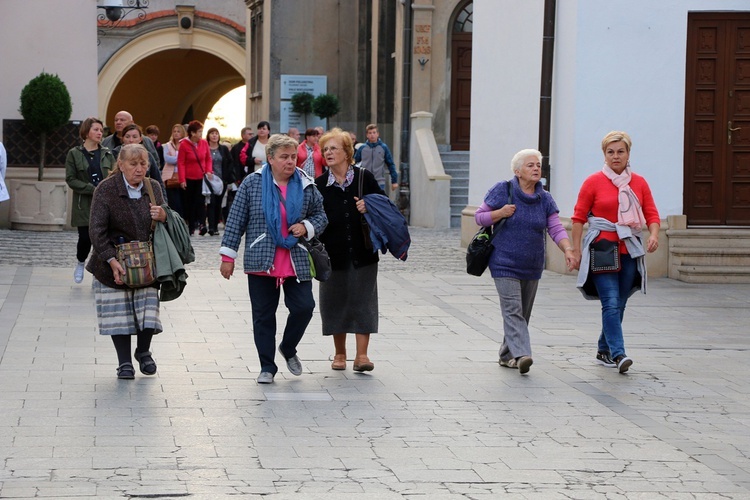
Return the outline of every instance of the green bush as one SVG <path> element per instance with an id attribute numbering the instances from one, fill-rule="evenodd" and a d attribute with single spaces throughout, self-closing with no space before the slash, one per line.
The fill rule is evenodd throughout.
<path id="1" fill-rule="evenodd" d="M 46 136 L 68 122 L 72 113 L 72 103 L 70 95 L 65 84 L 58 76 L 43 72 L 31 80 L 22 90 L 20 98 L 21 105 L 19 111 L 24 119 L 27 126 L 34 132 L 40 135 L 40 159 L 38 177 L 39 182 L 43 180 L 44 161 L 46 152 Z"/>
<path id="2" fill-rule="evenodd" d="M 299 114 L 304 115 L 311 113 L 313 109 L 314 96 L 307 92 L 300 92 L 292 95 L 291 101 L 292 111 Z"/>
<path id="3" fill-rule="evenodd" d="M 312 104 L 313 112 L 314 114 L 322 119 L 327 119 L 335 115 L 340 111 L 341 107 L 338 97 L 333 94 L 321 94 L 315 98 Z"/>

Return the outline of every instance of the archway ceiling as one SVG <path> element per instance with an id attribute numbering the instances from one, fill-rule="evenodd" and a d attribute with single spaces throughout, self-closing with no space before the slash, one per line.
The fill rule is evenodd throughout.
<path id="1" fill-rule="evenodd" d="M 120 80 L 113 93 L 107 109 L 106 122 L 111 125 L 115 112 L 125 109 L 133 115 L 136 122 L 143 127 L 154 123 L 161 129 L 162 135 L 161 139 L 166 140 L 172 125 L 181 122 L 187 111 L 192 105 L 194 118 L 203 121 L 214 105 L 222 96 L 233 89 L 245 84 L 245 79 L 228 64 L 212 54 L 198 50 L 170 49 L 149 56 L 136 63 Z"/>

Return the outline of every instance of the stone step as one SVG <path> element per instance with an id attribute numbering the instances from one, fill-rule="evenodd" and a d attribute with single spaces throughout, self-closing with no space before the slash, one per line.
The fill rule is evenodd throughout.
<path id="1" fill-rule="evenodd" d="M 468 192 L 469 178 L 462 178 L 452 177 L 451 180 L 451 188 L 458 188 L 465 189 L 468 194 Z"/>
<path id="2" fill-rule="evenodd" d="M 470 157 L 469 152 L 461 151 L 463 152 L 440 152 L 441 159 L 445 173 L 451 176 L 450 199 L 450 223 L 451 227 L 461 227 L 461 212 L 466 206 L 468 202 L 469 171 L 470 165 L 469 161 Z"/>
<path id="3" fill-rule="evenodd" d="M 443 165 L 445 173 L 454 176 L 459 176 L 468 178 L 470 170 L 467 168 L 460 168 L 447 164 Z"/>
<path id="4" fill-rule="evenodd" d="M 469 161 L 470 157 L 470 153 L 467 151 L 448 151 L 446 152 L 441 152 L 440 155 L 444 160 L 456 160 Z"/>
<path id="5" fill-rule="evenodd" d="M 750 254 L 750 229 L 717 229 L 695 229 L 679 230 L 669 229 L 666 233 L 669 238 L 670 244 L 670 249 L 675 248 L 693 247 L 710 249 L 715 248 L 743 248 Z"/>
<path id="6" fill-rule="evenodd" d="M 721 283 L 744 284 L 750 283 L 750 266 L 676 266 L 677 275 L 675 278 L 688 283 Z"/>
<path id="7" fill-rule="evenodd" d="M 670 245 L 670 255 L 674 265 L 691 266 L 750 266 L 750 253 L 747 248 L 735 247 L 682 247 Z"/>

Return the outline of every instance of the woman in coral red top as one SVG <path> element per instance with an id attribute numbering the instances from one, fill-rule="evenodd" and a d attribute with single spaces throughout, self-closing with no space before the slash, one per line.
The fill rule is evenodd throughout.
<path id="1" fill-rule="evenodd" d="M 202 193 L 203 175 L 207 174 L 213 178 L 213 165 L 211 153 L 208 142 L 202 138 L 203 124 L 199 121 L 195 120 L 190 122 L 187 129 L 188 137 L 180 142 L 177 158 L 178 162 L 178 172 L 181 188 L 185 190 L 185 211 L 187 215 L 188 226 L 191 236 L 197 228 L 201 236 L 208 232 L 205 225 L 206 213 L 206 200 Z"/>
<path id="2" fill-rule="evenodd" d="M 310 177 L 314 179 L 322 175 L 326 164 L 318 143 L 319 139 L 318 131 L 313 128 L 308 128 L 305 133 L 305 140 L 298 146 L 297 167 L 305 171 Z"/>
<path id="3" fill-rule="evenodd" d="M 600 299 L 602 306 L 602 330 L 598 343 L 597 362 L 607 367 L 617 367 L 620 373 L 625 373 L 633 362 L 625 353 L 622 325 L 627 300 L 638 288 L 645 294 L 647 275 L 645 253 L 655 251 L 658 247 L 660 218 L 649 187 L 644 178 L 631 171 L 629 158 L 632 141 L 626 132 L 614 131 L 606 135 L 602 141 L 605 164 L 602 169 L 585 180 L 580 190 L 572 219 L 572 238 L 574 250 L 579 266 L 577 285 L 586 299 Z M 591 258 L 591 252 L 594 248 L 605 253 L 608 248 L 619 258 L 619 262 L 606 269 L 597 269 L 596 264 Z M 648 226 L 649 234 L 644 248 L 643 226 Z M 590 225 L 583 239 L 583 225 L 586 221 Z"/>

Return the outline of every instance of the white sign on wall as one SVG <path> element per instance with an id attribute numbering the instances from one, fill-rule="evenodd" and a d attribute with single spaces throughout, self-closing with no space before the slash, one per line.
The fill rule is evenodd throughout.
<path id="1" fill-rule="evenodd" d="M 282 100 L 290 100 L 294 94 L 301 92 L 307 92 L 315 96 L 326 93 L 327 85 L 327 76 L 323 75 L 281 75 L 280 79 L 281 85 L 280 96 Z"/>
<path id="2" fill-rule="evenodd" d="M 306 128 L 313 128 L 317 126 L 327 128 L 326 121 L 312 114 L 305 116 L 293 112 L 291 108 L 291 99 L 296 93 L 306 92 L 316 96 L 323 94 L 327 92 L 327 76 L 323 75 L 281 75 L 280 80 L 281 85 L 280 94 L 281 99 L 280 106 L 280 132 L 285 133 L 291 127 L 296 127 L 303 135 Z"/>

